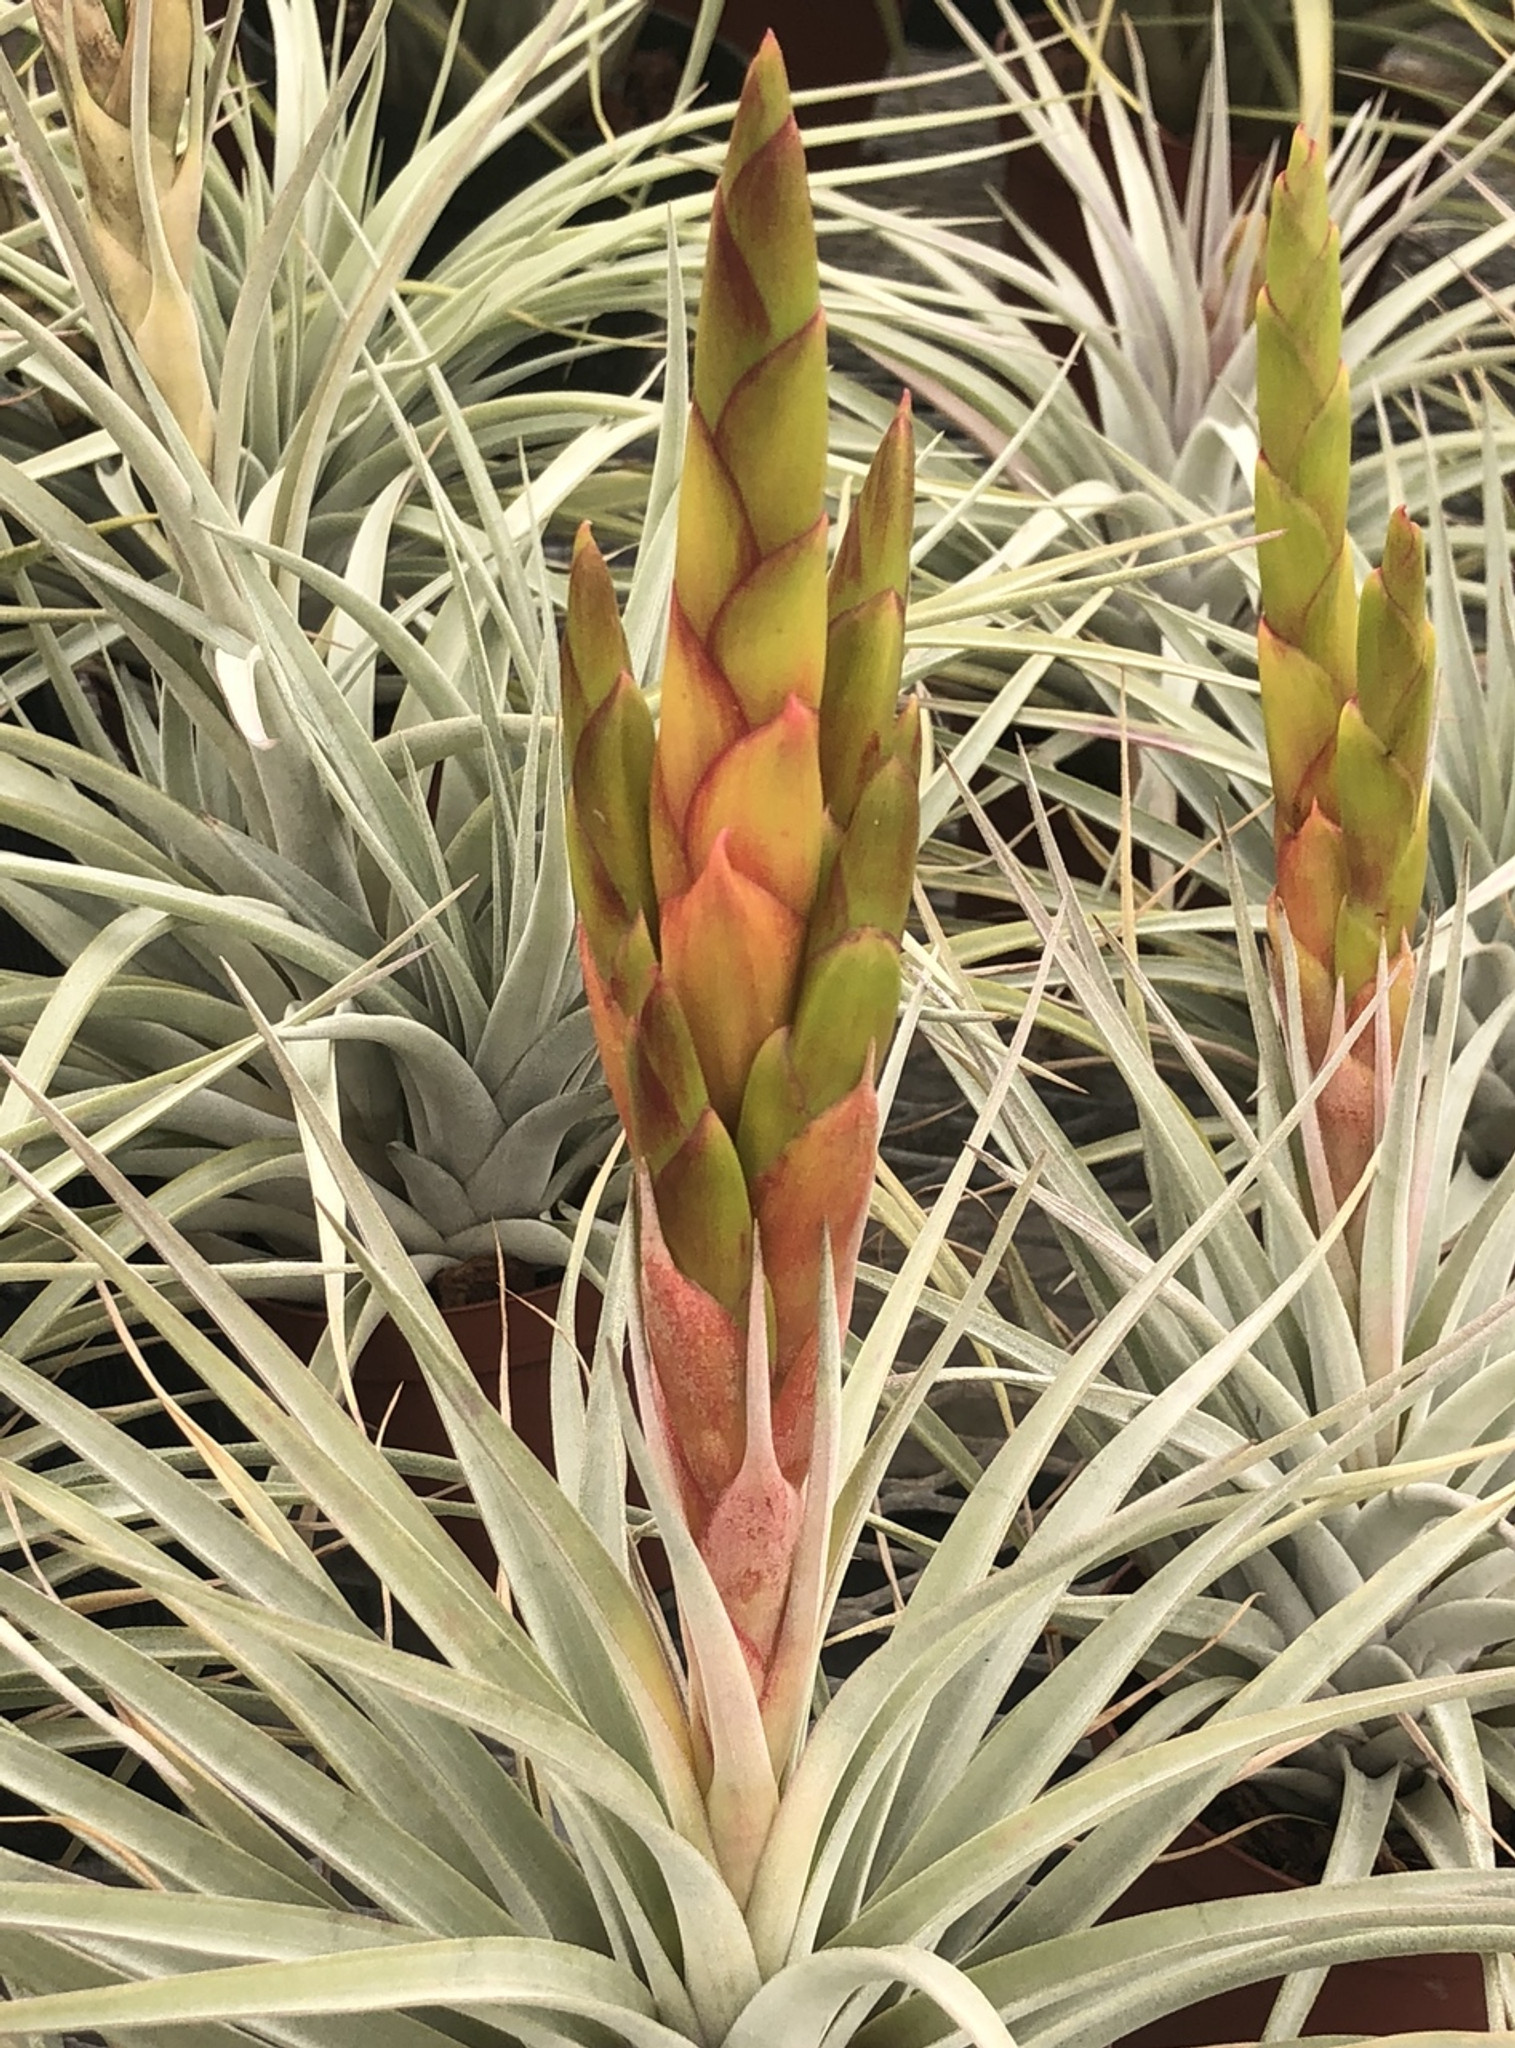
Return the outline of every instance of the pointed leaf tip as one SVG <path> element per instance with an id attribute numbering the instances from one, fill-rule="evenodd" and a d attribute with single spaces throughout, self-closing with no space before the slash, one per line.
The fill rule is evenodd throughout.
<path id="1" fill-rule="evenodd" d="M 569 577 L 561 652 L 561 684 L 565 724 L 566 758 L 570 770 L 583 732 L 592 715 L 614 692 L 619 678 L 630 671 L 630 656 L 620 618 L 618 601 L 607 564 L 586 521 L 576 532 Z"/>
<path id="2" fill-rule="evenodd" d="M 878 445 L 839 546 L 828 584 L 828 607 L 832 619 L 881 589 L 892 589 L 903 603 L 907 593 L 914 504 L 914 452 L 911 414 L 904 405 L 897 410 Z"/>
<path id="3" fill-rule="evenodd" d="M 1400 504 L 1391 513 L 1387 525 L 1381 567 L 1385 582 L 1392 587 L 1402 579 L 1424 586 L 1425 545 L 1422 530 L 1409 514 L 1406 505 Z"/>
<path id="4" fill-rule="evenodd" d="M 747 69 L 732 128 L 726 160 L 721 175 L 721 186 L 728 190 L 748 163 L 793 116 L 789 82 L 780 44 L 770 27 Z"/>

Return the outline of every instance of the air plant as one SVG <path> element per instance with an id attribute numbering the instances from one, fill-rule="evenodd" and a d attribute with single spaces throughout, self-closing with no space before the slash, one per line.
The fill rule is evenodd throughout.
<path id="1" fill-rule="evenodd" d="M 1182 1279 L 1126 1349 L 1118 1372 L 1131 1396 L 1091 1427 L 1094 1441 L 1187 1383 L 1199 1350 L 1229 1334 L 1250 1348 L 1247 1366 L 1206 1402 L 1215 1426 L 1205 1454 L 1221 1460 L 1271 1441 L 1274 1478 L 1248 1477 L 1241 1490 L 1310 1478 L 1331 1514 L 1223 1574 L 1165 1650 L 1143 1661 L 1178 1718 L 1278 1673 L 1320 1631 L 1343 1630 L 1333 1689 L 1436 1672 L 1507 1669 L 1515 1622 L 1511 1561 L 1512 1177 L 1508 1170 L 1467 1203 L 1457 1187 L 1458 1136 L 1515 1002 L 1504 990 L 1473 1020 L 1459 1004 L 1467 916 L 1460 905 L 1435 937 L 1446 962 L 1432 1028 L 1431 982 L 1409 947 L 1424 879 L 1434 664 L 1419 533 L 1401 510 L 1391 516 L 1384 563 L 1358 595 L 1345 533 L 1349 400 L 1339 349 L 1339 281 L 1320 150 L 1301 133 L 1276 188 L 1258 330 L 1261 447 L 1257 490 L 1264 614 L 1258 635 L 1263 707 L 1277 799 L 1278 884 L 1270 909 L 1272 982 L 1261 973 L 1238 869 L 1231 863 L 1232 905 L 1259 1064 L 1256 1112 L 1233 1092 L 1146 974 L 1130 894 L 1120 953 L 1109 963 L 1071 904 L 1067 876 L 1044 828 L 1044 849 L 1064 914 L 1053 925 L 1023 872 L 1006 862 L 1068 1002 L 1090 1020 L 1136 1105 L 1159 1258 L 1175 1254 L 1226 1190 L 1256 1189 L 1182 1266 Z M 1371 1869 L 1392 1827 L 1406 1831 L 1436 1866 L 1493 1869 L 1495 1803 L 1515 1785 L 1507 1720 L 1459 1710 L 1385 1727 L 1357 1724 L 1259 1774 L 1275 1805 L 1330 1828 L 1332 1879 Z M 1151 1269 L 1152 1254 L 1027 1088 L 1012 1089 L 998 1129 L 1012 1187 L 1032 1179 L 1098 1318 Z M 1105 1847 L 1091 1836 L 1054 1877 L 1053 1896 L 1099 1882 Z M 1309 1972 L 1280 1994 L 1269 2037 L 1304 2022 L 1321 1978 Z M 1317 1262 L 1289 1311 L 1259 1328 L 1263 1307 L 1307 1255 Z M 1484 1967 L 1491 2026 L 1503 2025 L 1515 1987 L 1504 1962 Z M 971 1035 L 950 1024 L 938 1034 L 951 1060 L 971 1069 Z M 1188 1095 L 1162 1069 L 1175 1059 L 1187 1071 Z"/>
<path id="2" fill-rule="evenodd" d="M 1151 972 L 1194 1029 L 1250 1066 L 1256 1054 L 1236 969 L 1217 820 L 1223 825 L 1259 919 L 1275 877 L 1267 753 L 1255 680 L 1258 554 L 1250 539 L 1257 449 L 1255 279 L 1267 189 L 1239 165 L 1226 72 L 1217 52 L 1187 177 L 1178 176 L 1139 70 L 1130 95 L 1102 68 L 1082 96 L 1059 84 L 1051 51 L 1012 18 L 1001 52 L 957 19 L 1022 143 L 1006 155 L 1002 197 L 1020 252 L 915 211 L 887 212 L 849 191 L 824 197 L 848 226 L 885 237 L 895 254 L 887 272 L 833 292 L 833 325 L 945 414 L 997 467 L 979 491 L 974 522 L 942 534 L 926 565 L 971 580 L 1091 540 L 1146 535 L 1164 572 L 1097 582 L 1006 610 L 975 634 L 972 661 L 937 661 L 928 683 L 936 745 L 986 801 L 1034 776 L 1044 798 L 1065 808 L 1104 869 L 1105 882 L 1074 877 L 1089 903 L 1112 915 L 1122 831 L 1136 841 L 1135 895 Z M 1359 584 L 1399 503 L 1423 521 L 1436 502 L 1476 491 L 1515 446 L 1509 409 L 1497 399 L 1511 362 L 1510 289 L 1494 267 L 1515 219 L 1486 200 L 1479 172 L 1515 132 L 1508 114 L 1487 136 L 1477 126 L 1509 82 L 1506 72 L 1411 152 L 1389 159 L 1390 131 L 1360 108 L 1335 138 L 1327 171 L 1332 215 L 1341 223 L 1343 323 L 1353 442 L 1345 526 Z M 997 996 L 1014 1008 L 1035 973 L 1035 939 L 1023 920 L 986 930 L 982 919 L 948 937 L 966 964 L 1012 961 Z M 1093 260 L 1085 274 L 1040 234 L 1029 209 L 1035 161 L 1068 188 Z M 1016 747 L 955 734 L 953 724 L 984 703 L 1015 706 Z M 1432 791 L 1432 845 L 1462 828 L 1443 785 Z M 1100 765 L 1118 746 L 1130 762 L 1129 804 Z M 1458 544 L 1498 546 L 1492 512 L 1488 534 L 1459 512 Z M 924 812 L 934 832 L 950 807 L 946 777 Z M 1109 150 L 1096 148 L 1089 122 L 1104 125 Z M 1483 811 L 1493 829 L 1496 777 Z"/>
<path id="3" fill-rule="evenodd" d="M 6 714 L 0 721 L 0 825 L 30 834 L 29 851 L 0 850 L 0 903 L 58 964 L 57 974 L 0 972 L 0 1043 L 16 1053 L 48 1015 L 48 1084 L 91 1128 L 96 1106 L 243 1036 L 227 965 L 271 1012 L 311 1028 L 334 1114 L 425 1272 L 477 1255 L 551 1267 L 567 1256 L 561 1204 L 580 1196 L 613 1133 L 577 972 L 558 771 L 552 522 L 612 449 L 656 432 L 653 402 L 609 394 L 568 407 L 529 388 L 544 363 L 541 332 L 666 295 L 662 210 L 630 204 L 615 223 L 575 221 L 586 192 L 642 178 L 649 137 L 605 141 L 577 181 L 564 165 L 502 202 L 480 233 L 430 268 L 425 293 L 399 287 L 471 167 L 581 86 L 602 24 L 625 26 L 623 0 L 556 0 L 463 112 L 431 129 L 381 193 L 376 148 L 383 10 L 367 19 L 351 59 L 328 78 L 315 0 L 269 0 L 280 74 L 265 103 L 181 0 L 128 11 L 120 40 L 98 4 L 39 9 L 73 134 L 13 35 L 0 53 L 0 93 L 35 214 L 4 246 L 5 405 L 0 408 L 0 517 L 26 544 L 4 553 Z M 322 1238 L 287 1094 L 243 1075 L 209 1083 L 120 1163 L 162 1188 L 219 1185 L 200 1211 L 200 1241 L 266 1261 L 317 1256 Z M 193 462 L 160 403 L 120 279 L 148 277 L 181 325 L 168 369 L 208 365 L 218 404 L 215 449 Z M 127 232 L 101 226 L 108 196 L 120 217 L 141 218 L 146 261 L 163 253 L 151 208 L 173 214 L 182 289 L 127 264 Z M 247 1145 L 269 1149 L 253 1182 L 221 1181 Z M 228 147 L 195 157 L 201 122 L 219 124 Z M 68 408 L 82 429 L 63 440 L 43 397 Z M 544 245 L 550 253 L 523 295 L 521 264 Z M 114 155 L 88 140 L 117 120 Z M 13 1234 L 0 1261 L 27 1255 Z"/>
<path id="4" fill-rule="evenodd" d="M 1318 1222 L 1308 1134 L 1331 1080 L 1291 1058 L 1256 940 L 1243 931 L 1241 961 L 1259 1053 L 1258 1093 L 1230 1088 L 1147 975 L 1130 927 L 1110 949 L 1080 916 L 1050 837 L 1045 845 L 1064 913 L 1048 916 L 1037 884 L 1000 849 L 1044 948 L 1044 974 L 1089 1022 L 1136 1106 L 1150 1208 L 1137 1219 L 1122 1210 L 1024 1075 L 1008 1089 L 987 1152 L 1013 1194 L 1027 1193 L 1057 1234 L 1097 1329 L 1161 1269 L 1172 1275 L 1115 1360 L 1107 1393 L 1073 1427 L 1086 1448 L 1112 1443 L 1193 1388 L 1213 1347 L 1231 1342 L 1243 1355 L 1234 1373 L 1203 1395 L 1204 1424 L 1177 1429 L 1156 1458 L 1162 1477 L 1266 1456 L 1220 1486 L 1250 1500 L 1306 1489 L 1325 1512 L 1307 1527 L 1281 1520 L 1273 1539 L 1212 1578 L 1178 1627 L 1139 1659 L 1162 1703 L 1153 1727 L 1230 1714 L 1268 1692 L 1310 1644 L 1337 1643 L 1322 1688 L 1341 1700 L 1362 1684 L 1509 1670 L 1515 1634 L 1515 1167 L 1464 1193 L 1458 1144 L 1492 1051 L 1515 1017 L 1515 987 L 1472 1020 L 1458 1001 L 1466 924 L 1455 912 L 1438 935 L 1446 972 L 1416 975 L 1375 1164 L 1324 1227 Z M 1269 1760 L 1252 1783 L 1266 1810 L 1302 1817 L 1329 1847 L 1332 1883 L 1372 1870 L 1386 1842 L 1407 1837 L 1443 1873 L 1496 1871 L 1501 1805 L 1515 1795 L 1515 1747 L 1507 1703 L 1344 1722 L 1327 1740 Z M 927 963 L 935 998 L 931 1035 L 977 1104 L 988 1102 L 998 1035 L 993 1019 L 966 1015 L 978 991 L 942 957 Z M 1086 1896 L 1103 1909 L 1109 1856 L 1139 1838 L 1151 1854 L 1168 1846 L 1143 1822 L 1080 1842 L 1022 1914 L 1027 1925 Z M 1017 1381 L 1029 1394 L 1057 1380 L 1056 1327 L 1040 1307 L 1030 1312 Z M 1267 2036 L 1281 2039 L 1303 2027 L 1323 1974 L 1308 1970 L 1282 1991 Z M 1491 2026 L 1505 2026 L 1515 1995 L 1508 1957 L 1491 1952 L 1485 1975 Z M 1149 1571 L 1166 1570 L 1195 1546 L 1194 1530 L 1177 1530 L 1144 1554 Z M 1086 1610 L 1091 1625 L 1120 1614 L 1121 1596 L 1105 1595 Z M 1225 1789 L 1218 1774 L 1194 1789 L 1197 1813 Z M 1136 1729 L 1117 1743 L 1117 1754 L 1142 1755 L 1151 1736 Z M 1359 1258 L 1339 1257 L 1356 1230 Z"/>

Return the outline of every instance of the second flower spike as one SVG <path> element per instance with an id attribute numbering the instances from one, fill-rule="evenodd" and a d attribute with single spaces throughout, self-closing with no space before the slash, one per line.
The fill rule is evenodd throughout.
<path id="1" fill-rule="evenodd" d="M 193 0 L 157 0 L 145 11 L 138 0 L 124 0 L 124 31 L 119 37 L 103 0 L 35 0 L 35 16 L 77 147 L 95 264 L 115 312 L 196 457 L 207 463 L 213 439 L 213 409 L 202 357 L 199 325 L 189 288 L 199 248 L 204 139 L 199 130 L 203 19 Z M 135 55 L 145 19 L 150 19 L 145 92 L 134 84 Z"/>
<path id="2" fill-rule="evenodd" d="M 1268 912 L 1277 956 L 1291 947 L 1307 1056 L 1318 1070 L 1377 996 L 1381 968 L 1386 976 L 1386 1030 L 1367 1022 L 1322 1093 L 1319 1120 L 1335 1198 L 1339 1203 L 1357 1182 L 1374 1148 L 1415 969 L 1410 944 L 1423 893 L 1427 854 L 1428 771 L 1435 671 L 1421 532 L 1402 507 L 1390 517 L 1381 564 L 1356 596 L 1346 518 L 1351 459 L 1347 372 L 1342 360 L 1339 237 L 1330 217 L 1324 153 L 1300 130 L 1272 194 L 1265 283 L 1257 310 L 1259 458 L 1255 483 L 1262 612 L 1259 628 L 1259 675 L 1275 807 L 1277 882 Z"/>
<path id="3" fill-rule="evenodd" d="M 807 176 L 778 47 L 770 36 L 748 73 L 714 203 L 699 319 L 659 729 L 631 673 L 608 572 L 586 528 L 576 544 L 562 657 L 571 855 L 581 918 L 581 951 L 601 1052 L 638 1168 L 642 1301 L 654 1382 L 649 1429 L 675 1477 L 683 1514 L 732 1620 L 778 1767 L 796 1709 L 783 1649 L 794 1559 L 811 1471 L 821 1291 L 828 1256 L 844 1330 L 877 1154 L 876 1070 L 893 1028 L 899 988 L 899 943 L 915 867 L 920 739 L 915 705 L 898 706 L 913 503 L 912 419 L 904 401 L 875 457 L 828 576 L 826 347 Z"/>

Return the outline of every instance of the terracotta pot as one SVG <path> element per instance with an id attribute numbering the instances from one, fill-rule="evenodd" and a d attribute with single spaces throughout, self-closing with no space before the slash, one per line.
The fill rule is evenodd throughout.
<path id="1" fill-rule="evenodd" d="M 354 1384 L 363 1421 L 391 1447 L 429 1455 L 452 1456 L 451 1444 L 424 1376 L 407 1341 L 387 1316 L 375 1331 L 354 1365 Z M 550 1360 L 554 1321 L 560 1310 L 560 1288 L 556 1283 L 523 1292 L 506 1292 L 510 1408 L 512 1426 L 549 1470 L 553 1469 L 550 1405 Z M 441 1310 L 450 1330 L 491 1404 L 500 1402 L 501 1307 L 497 1298 Z M 326 1327 L 325 1311 L 266 1300 L 259 1307 L 264 1319 L 300 1357 L 310 1360 Z M 470 1516 L 442 1516 L 450 1535 L 488 1578 L 493 1578 L 497 1562 L 479 1521 Z M 600 1297 L 592 1287 L 581 1283 L 575 1308 L 575 1334 L 580 1350 L 588 1356 L 597 1328 Z M 437 1492 L 426 1481 L 412 1482 L 419 1493 Z"/>
<path id="2" fill-rule="evenodd" d="M 1302 2031 L 1313 2034 L 1365 2037 L 1422 2031 L 1458 2030 L 1475 2036 L 1488 2031 L 1480 1958 L 1469 1955 L 1425 1955 L 1355 1961 L 1332 1968 Z M 1164 1908 L 1261 1893 L 1298 1892 L 1307 1903 L 1309 1887 L 1266 1866 L 1232 1841 L 1219 1839 L 1197 1823 L 1173 1847 L 1191 1853 L 1153 1864 L 1105 1916 L 1114 1920 Z M 1280 1982 L 1275 1980 L 1247 1985 L 1197 2003 L 1125 2036 L 1116 2048 L 1208 2048 L 1260 2038 Z"/>
<path id="3" fill-rule="evenodd" d="M 719 39 L 750 58 L 770 26 L 780 42 L 791 87 L 796 91 L 847 86 L 881 79 L 889 69 L 892 53 L 889 31 L 878 0 L 726 0 L 718 28 Z M 873 96 L 863 95 L 809 105 L 797 111 L 802 130 L 807 131 L 825 124 L 864 120 L 872 112 Z M 699 0 L 658 0 L 659 8 L 692 23 L 699 13 Z M 809 153 L 812 164 L 835 162 L 856 152 L 830 149 Z"/>

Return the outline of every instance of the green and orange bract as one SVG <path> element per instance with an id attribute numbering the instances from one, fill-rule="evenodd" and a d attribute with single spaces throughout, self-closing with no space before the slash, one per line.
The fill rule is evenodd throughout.
<path id="1" fill-rule="evenodd" d="M 915 704 L 898 707 L 913 490 L 910 413 L 903 402 L 875 457 L 828 576 L 824 496 L 827 436 L 825 331 L 804 159 L 777 44 L 769 37 L 749 71 L 715 200 L 698 324 L 671 614 L 657 731 L 631 670 L 608 571 L 586 528 L 574 549 L 562 662 L 570 843 L 584 970 L 603 1060 L 638 1169 L 642 1302 L 658 1445 L 675 1476 L 682 1511 L 737 1634 L 777 1762 L 793 1719 L 775 1668 L 812 1455 L 822 1292 L 828 1258 L 843 1329 L 874 1172 L 878 1126 L 873 1077 L 893 1027 L 899 988 L 899 941 L 915 867 L 920 736 Z M 749 1347 L 762 1346 L 766 1392 L 755 1396 Z M 755 1268 L 763 1280 L 761 1329 L 749 1327 Z"/>
<path id="2" fill-rule="evenodd" d="M 1413 967 L 1410 943 L 1423 892 L 1427 855 L 1428 769 L 1435 677 L 1434 636 L 1426 618 L 1424 539 L 1401 506 L 1390 517 L 1381 563 L 1357 597 L 1346 527 L 1351 412 L 1341 341 L 1339 238 L 1329 212 L 1324 153 L 1300 130 L 1272 195 L 1265 281 L 1257 310 L 1259 458 L 1255 483 L 1262 613 L 1259 629 L 1259 674 L 1275 806 L 1277 880 L 1268 915 L 1277 957 L 1291 939 L 1306 1051 L 1313 1068 L 1323 1065 L 1387 980 L 1386 1029 L 1364 1025 L 1321 1095 L 1321 1129 L 1335 1197 L 1342 1200 L 1357 1181 L 1374 1147 L 1408 1003 Z"/>

